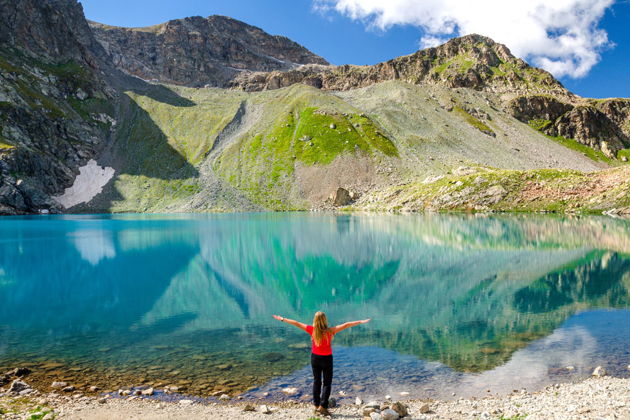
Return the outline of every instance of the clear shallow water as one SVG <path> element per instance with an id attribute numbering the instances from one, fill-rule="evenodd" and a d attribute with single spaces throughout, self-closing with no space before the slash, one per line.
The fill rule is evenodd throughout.
<path id="1" fill-rule="evenodd" d="M 81 385 L 96 384 L 107 390 L 129 385 L 176 385 L 192 394 L 203 395 L 225 391 L 254 398 L 268 391 L 273 399 L 282 396 L 281 388 L 298 387 L 298 397 L 309 393 L 308 335 L 271 319 L 273 312 L 308 322 L 316 310 L 325 310 L 332 322 L 371 317 L 374 322 L 342 333 L 335 339 L 336 371 L 335 390 L 365 396 L 405 391 L 414 396 L 480 395 L 486 392 L 504 392 L 525 386 L 531 389 L 550 383 L 588 375 L 594 366 L 602 364 L 615 374 L 627 375 L 630 353 L 630 222 L 601 217 L 503 216 L 490 217 L 450 215 L 403 216 L 381 215 L 235 214 L 227 215 L 113 215 L 10 218 L 0 219 L 0 368 L 26 364 L 34 369 L 33 380 L 49 385 L 51 377 Z"/>

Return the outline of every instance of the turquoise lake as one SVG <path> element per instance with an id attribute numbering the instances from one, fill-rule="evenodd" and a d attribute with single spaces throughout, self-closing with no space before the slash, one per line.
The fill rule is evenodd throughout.
<path id="1" fill-rule="evenodd" d="M 200 215 L 94 215 L 0 218 L 0 369 L 24 365 L 32 368 L 31 380 L 45 387 L 53 380 L 66 380 L 82 389 L 94 384 L 109 392 L 127 386 L 177 386 L 183 394 L 207 396 L 224 392 L 249 398 L 307 398 L 310 391 L 309 336 L 270 317 L 275 313 L 309 323 L 315 311 L 324 310 L 332 323 L 371 317 L 373 322 L 341 333 L 334 339 L 335 367 L 333 393 L 350 399 L 408 392 L 411 397 L 450 397 L 504 393 L 525 387 L 532 391 L 548 384 L 586 377 L 599 364 L 618 377 L 630 375 L 630 221 L 610 218 L 536 215 L 348 215 L 286 213 Z M 298 390 L 289 397 L 283 390 L 294 387 Z"/>

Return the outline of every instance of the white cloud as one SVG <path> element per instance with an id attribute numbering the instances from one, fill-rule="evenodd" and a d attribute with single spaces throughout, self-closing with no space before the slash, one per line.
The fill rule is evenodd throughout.
<path id="1" fill-rule="evenodd" d="M 394 25 L 411 25 L 420 27 L 424 34 L 420 41 L 422 47 L 433 46 L 438 42 L 450 37 L 476 33 L 488 36 L 498 42 L 506 44 L 514 54 L 527 60 L 534 65 L 545 68 L 557 77 L 568 76 L 575 78 L 584 77 L 600 58 L 600 51 L 610 45 L 606 31 L 597 27 L 605 12 L 616 0 L 397 0 L 314 0 L 316 8 L 327 10 L 334 10 L 353 19 L 365 21 L 369 26 L 386 29 Z"/>

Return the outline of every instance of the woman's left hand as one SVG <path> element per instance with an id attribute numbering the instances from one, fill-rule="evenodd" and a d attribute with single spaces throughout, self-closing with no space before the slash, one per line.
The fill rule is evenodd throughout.
<path id="1" fill-rule="evenodd" d="M 278 315 L 273 315 L 273 318 L 279 321 L 282 321 L 284 318 Z"/>

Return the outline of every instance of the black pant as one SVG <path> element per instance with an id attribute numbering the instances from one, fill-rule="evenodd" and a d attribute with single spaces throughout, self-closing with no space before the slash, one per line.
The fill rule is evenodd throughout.
<path id="1" fill-rule="evenodd" d="M 316 407 L 321 406 L 325 408 L 328 408 L 330 394 L 333 375 L 333 355 L 324 356 L 313 354 L 311 356 L 311 364 L 314 378 L 313 389 L 313 400 Z M 322 374 L 323 376 L 323 391 L 322 388 Z"/>

